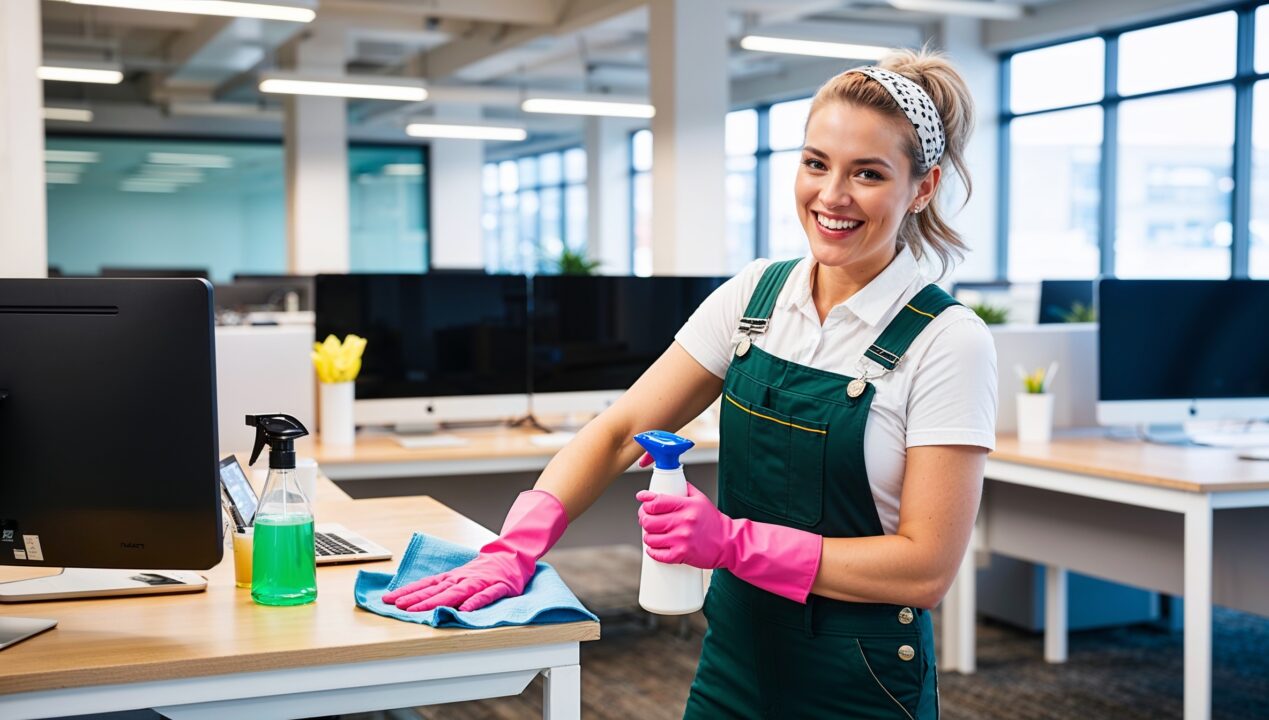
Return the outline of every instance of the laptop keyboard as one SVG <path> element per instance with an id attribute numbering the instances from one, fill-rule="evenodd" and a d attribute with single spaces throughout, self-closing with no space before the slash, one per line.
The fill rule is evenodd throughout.
<path id="1" fill-rule="evenodd" d="M 347 541 L 339 536 L 327 533 L 315 532 L 316 556 L 354 555 L 359 554 L 366 554 L 368 551 Z"/>

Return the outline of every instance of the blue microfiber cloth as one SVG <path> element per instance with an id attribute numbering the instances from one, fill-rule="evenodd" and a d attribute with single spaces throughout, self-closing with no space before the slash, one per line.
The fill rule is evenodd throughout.
<path id="1" fill-rule="evenodd" d="M 599 619 L 585 608 L 550 565 L 538 561 L 536 572 L 521 596 L 504 598 L 476 611 L 462 612 L 450 607 L 441 607 L 425 612 L 407 612 L 380 600 L 385 593 L 422 578 L 453 569 L 475 558 L 477 551 L 428 535 L 415 533 L 403 556 L 396 575 L 360 570 L 354 589 L 356 605 L 377 614 L 405 621 L 425 624 L 440 628 L 449 627 L 480 629 L 509 625 L 564 623 Z"/>

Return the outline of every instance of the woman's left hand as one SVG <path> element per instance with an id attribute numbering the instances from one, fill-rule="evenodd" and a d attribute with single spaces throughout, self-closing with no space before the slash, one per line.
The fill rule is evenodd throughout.
<path id="1" fill-rule="evenodd" d="M 716 508 L 707 497 L 688 482 L 686 496 L 677 496 L 641 491 L 635 497 L 642 503 L 638 515 L 648 555 L 657 561 L 673 564 L 685 564 L 704 569 L 727 567 L 731 553 L 732 520 Z"/>

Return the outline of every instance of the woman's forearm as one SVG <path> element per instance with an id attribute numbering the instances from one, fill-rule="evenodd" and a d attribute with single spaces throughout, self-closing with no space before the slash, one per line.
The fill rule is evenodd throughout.
<path id="1" fill-rule="evenodd" d="M 945 592 L 956 569 L 949 568 L 911 539 L 899 534 L 854 538 L 825 538 L 819 570 L 812 588 L 812 593 L 845 601 L 895 604 L 927 608 L 937 604 Z"/>
<path id="2" fill-rule="evenodd" d="M 633 432 L 628 432 L 619 421 L 601 415 L 581 429 L 575 438 L 557 453 L 544 470 L 535 485 L 535 489 L 547 491 L 559 499 L 564 506 L 571 521 L 589 508 L 615 479 L 638 459 L 643 450 L 632 440 Z"/>

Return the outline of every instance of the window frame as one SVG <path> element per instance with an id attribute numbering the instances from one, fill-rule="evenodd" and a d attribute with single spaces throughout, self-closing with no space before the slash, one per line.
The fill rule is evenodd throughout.
<path id="1" fill-rule="evenodd" d="M 1245 0 L 1121 26 L 1094 33 L 1086 33 L 1016 48 L 1000 55 L 998 93 L 1001 110 L 998 121 L 997 186 L 997 227 L 996 280 L 1008 280 L 1011 204 L 1011 168 L 1010 125 L 1014 119 L 1087 107 L 1102 107 L 1103 125 L 1099 179 L 1098 249 L 1100 277 L 1115 277 L 1114 239 L 1118 204 L 1119 107 L 1123 102 L 1208 89 L 1230 87 L 1234 92 L 1234 136 L 1232 166 L 1234 189 L 1230 194 L 1232 233 L 1230 252 L 1230 278 L 1247 278 L 1249 273 L 1252 184 L 1252 103 L 1255 83 L 1269 79 L 1269 70 L 1257 73 L 1255 67 L 1255 18 L 1257 9 L 1269 4 L 1266 0 Z M 1119 38 L 1127 33 L 1231 11 L 1236 13 L 1235 73 L 1232 78 L 1173 87 L 1125 96 L 1119 93 L 1118 82 Z M 1015 55 L 1099 36 L 1105 43 L 1103 95 L 1100 100 L 1016 113 L 1010 109 L 1011 60 Z"/>
<path id="2" fill-rule="evenodd" d="M 501 191 L 492 194 L 482 193 L 482 206 L 490 197 L 500 201 L 506 195 L 516 195 L 519 209 L 521 196 L 527 193 L 536 193 L 541 204 L 543 191 L 554 189 L 558 191 L 559 198 L 558 211 L 560 239 L 566 249 L 571 249 L 567 217 L 567 189 L 581 187 L 589 193 L 588 178 L 578 181 L 570 181 L 565 168 L 564 154 L 573 150 L 585 150 L 584 144 L 576 143 L 555 148 L 535 151 L 496 159 L 485 159 L 481 169 L 489 165 L 499 166 L 503 162 L 514 162 L 517 167 L 517 177 L 519 181 L 519 165 L 522 160 L 532 158 L 538 163 L 535 182 L 530 186 L 518 181 L 514 194 Z M 540 266 L 543 259 L 542 248 L 544 214 L 540 204 L 536 217 L 536 254 L 533 268 L 520 268 L 519 273 L 531 275 L 541 273 Z M 554 154 L 560 155 L 560 172 L 558 182 L 543 183 L 541 179 L 541 157 Z M 585 251 L 589 252 L 590 238 L 586 238 Z M 501 232 L 501 221 L 496 232 Z M 508 272 L 504 267 L 498 272 Z"/>

